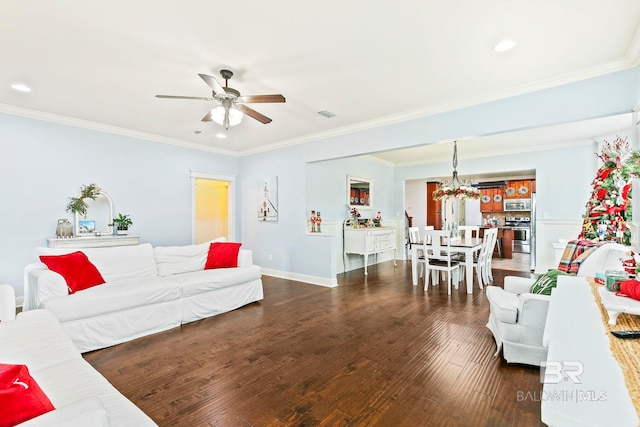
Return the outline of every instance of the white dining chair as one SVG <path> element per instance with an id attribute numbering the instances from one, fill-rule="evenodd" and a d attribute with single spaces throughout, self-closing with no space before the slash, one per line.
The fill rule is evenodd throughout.
<path id="1" fill-rule="evenodd" d="M 457 227 L 461 235 L 460 237 L 465 238 L 478 238 L 479 236 L 480 226 L 462 225 Z"/>
<path id="2" fill-rule="evenodd" d="M 491 268 L 489 261 L 488 261 L 492 256 L 496 241 L 498 229 L 496 228 L 486 229 L 482 247 L 476 259 L 474 259 L 473 266 L 475 270 L 479 288 L 482 289 L 485 285 L 489 285 L 492 281 L 492 276 L 486 270 Z"/>
<path id="3" fill-rule="evenodd" d="M 492 267 L 492 263 L 493 253 L 497 243 L 498 239 L 498 228 L 491 228 L 486 230 L 484 239 L 487 239 L 487 234 L 488 232 L 492 240 L 488 242 L 487 254 L 484 261 L 485 265 L 483 267 L 483 278 L 486 285 L 493 283 Z"/>
<path id="4" fill-rule="evenodd" d="M 427 290 L 430 279 L 434 286 L 439 283 L 439 271 L 447 272 L 447 289 L 448 295 L 450 295 L 452 282 L 458 287 L 459 262 L 452 259 L 450 230 L 425 230 L 423 245 L 423 255 L 417 259 L 424 265 L 425 283 L 424 289 Z"/>

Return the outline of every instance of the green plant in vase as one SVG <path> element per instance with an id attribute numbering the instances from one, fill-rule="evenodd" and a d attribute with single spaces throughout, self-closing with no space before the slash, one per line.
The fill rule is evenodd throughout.
<path id="1" fill-rule="evenodd" d="M 117 218 L 113 218 L 113 223 L 109 224 L 117 230 L 117 234 L 126 234 L 129 228 L 133 223 L 129 215 L 124 215 L 119 213 Z"/>

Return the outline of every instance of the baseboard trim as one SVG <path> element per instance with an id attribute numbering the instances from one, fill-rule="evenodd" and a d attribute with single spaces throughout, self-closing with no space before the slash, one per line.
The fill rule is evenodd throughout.
<path id="1" fill-rule="evenodd" d="M 262 268 L 262 274 L 268 276 L 297 281 L 311 284 L 326 287 L 337 287 L 338 285 L 337 279 L 332 279 L 324 278 L 313 276 L 298 274 L 282 271 Z"/>
<path id="2" fill-rule="evenodd" d="M 20 297 L 16 297 L 16 307 L 18 307 L 22 308 L 23 306 L 24 301 L 24 297 L 22 296 L 18 296 Z"/>

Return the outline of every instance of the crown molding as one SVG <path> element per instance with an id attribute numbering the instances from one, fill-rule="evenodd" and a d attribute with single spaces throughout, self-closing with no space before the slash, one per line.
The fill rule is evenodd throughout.
<path id="1" fill-rule="evenodd" d="M 340 136 L 394 124 L 469 107 L 483 104 L 577 82 L 636 67 L 640 60 L 640 27 L 627 56 L 591 68 L 544 79 L 488 94 L 456 100 L 427 109 L 414 110 L 342 127 L 294 138 L 252 149 L 243 150 L 238 153 L 241 157 L 275 150 L 324 139 Z"/>
<path id="2" fill-rule="evenodd" d="M 13 115 L 24 117 L 80 128 L 122 136 L 166 144 L 229 156 L 238 157 L 238 153 L 233 151 L 216 148 L 200 144 L 193 143 L 181 140 L 133 130 L 70 117 L 28 109 L 0 103 L 0 112 Z"/>

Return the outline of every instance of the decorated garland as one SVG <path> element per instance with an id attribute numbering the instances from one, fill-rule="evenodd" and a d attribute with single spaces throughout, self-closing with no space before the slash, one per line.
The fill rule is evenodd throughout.
<path id="1" fill-rule="evenodd" d="M 443 186 L 436 189 L 433 193 L 433 199 L 436 200 L 455 198 L 466 199 L 478 199 L 482 196 L 481 192 L 477 189 L 472 187 L 465 186 L 455 187 Z"/>

